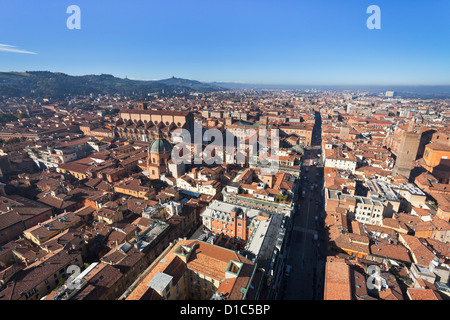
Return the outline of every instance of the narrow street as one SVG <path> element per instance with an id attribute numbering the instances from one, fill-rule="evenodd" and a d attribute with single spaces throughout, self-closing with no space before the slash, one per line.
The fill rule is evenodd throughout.
<path id="1" fill-rule="evenodd" d="M 312 146 L 305 148 L 301 181 L 301 185 L 297 211 L 293 218 L 293 226 L 286 260 L 286 264 L 292 266 L 288 276 L 285 273 L 283 300 L 318 300 L 323 299 L 323 288 L 325 261 L 325 253 L 323 231 L 323 215 L 324 202 L 322 194 L 323 182 L 323 168 L 321 165 L 321 155 L 320 124 L 320 118 L 317 118 L 313 136 Z M 315 117 L 319 117 L 318 112 Z"/>

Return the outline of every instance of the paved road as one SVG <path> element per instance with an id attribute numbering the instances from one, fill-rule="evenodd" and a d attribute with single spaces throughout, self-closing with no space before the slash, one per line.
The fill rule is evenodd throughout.
<path id="1" fill-rule="evenodd" d="M 284 279 L 284 290 L 282 295 L 282 299 L 289 300 L 308 300 L 323 299 L 323 288 L 325 259 L 325 255 L 323 241 L 323 201 L 322 197 L 323 177 L 323 168 L 314 165 L 309 167 L 308 172 L 304 171 L 302 176 L 307 178 L 302 180 L 300 193 L 305 189 L 305 196 L 299 200 L 300 209 L 293 218 L 293 225 L 287 257 L 287 264 L 293 266 L 290 275 Z M 317 135 L 313 142 L 313 146 L 305 150 L 304 159 L 312 159 L 318 162 L 317 154 L 321 152 L 320 145 L 320 120 L 313 134 Z M 316 184 L 318 185 L 317 189 L 310 190 Z M 318 240 L 313 239 L 315 234 L 317 234 Z"/>

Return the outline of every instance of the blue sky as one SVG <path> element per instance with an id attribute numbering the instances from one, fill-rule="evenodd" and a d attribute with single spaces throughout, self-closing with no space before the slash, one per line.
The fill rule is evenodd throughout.
<path id="1" fill-rule="evenodd" d="M 0 0 L 0 71 L 50 70 L 76 75 L 109 73 L 119 77 L 139 79 L 163 79 L 173 76 L 204 81 L 238 81 L 263 84 L 338 85 L 450 85 L 450 0 L 421 1 L 413 0 L 277 0 L 130 0 L 126 1 L 104 0 L 87 1 L 81 0 Z M 66 27 L 67 7 L 74 4 L 81 8 L 81 30 L 70 30 Z M 381 30 L 370 30 L 365 26 L 369 15 L 365 10 L 373 3 L 381 8 Z M 11 48 L 35 53 L 11 52 Z"/>

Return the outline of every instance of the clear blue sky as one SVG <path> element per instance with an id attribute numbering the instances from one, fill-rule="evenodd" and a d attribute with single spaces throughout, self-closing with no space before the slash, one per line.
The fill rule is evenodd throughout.
<path id="1" fill-rule="evenodd" d="M 383 85 L 450 84 L 450 0 L 419 1 L 415 0 L 222 0 L 130 0 L 126 1 L 104 0 L 0 0 L 0 71 L 50 70 L 76 75 L 109 73 L 119 77 L 142 79 L 161 79 L 173 76 L 204 81 L 241 81 L 250 83 L 281 84 L 342 84 Z M 70 30 L 66 27 L 67 7 L 74 4 L 81 8 L 81 30 Z M 374 4 L 381 8 L 381 30 L 370 30 L 366 27 L 367 7 Z M 11 52 L 11 49 L 37 53 Z"/>

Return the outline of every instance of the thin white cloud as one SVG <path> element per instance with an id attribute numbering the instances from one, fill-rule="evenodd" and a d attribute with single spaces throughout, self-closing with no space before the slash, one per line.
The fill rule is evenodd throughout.
<path id="1" fill-rule="evenodd" d="M 17 47 L 10 45 L 4 44 L 0 44 L 0 51 L 7 52 L 21 53 L 30 54 L 37 54 L 37 53 L 29 51 L 17 49 L 14 49 Z"/>

